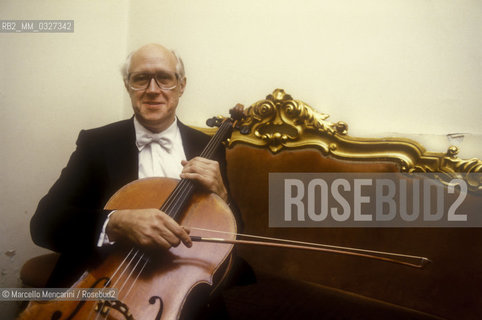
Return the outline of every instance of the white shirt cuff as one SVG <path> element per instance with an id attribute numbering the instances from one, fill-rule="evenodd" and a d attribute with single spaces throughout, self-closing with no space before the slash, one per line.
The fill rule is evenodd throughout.
<path id="1" fill-rule="evenodd" d="M 114 210 L 108 214 L 108 216 L 103 225 L 99 238 L 97 243 L 97 247 L 101 247 L 108 244 L 109 245 L 111 245 L 115 243 L 115 242 L 109 240 L 108 236 L 106 233 L 106 227 L 109 221 L 110 216 L 116 211 Z"/>

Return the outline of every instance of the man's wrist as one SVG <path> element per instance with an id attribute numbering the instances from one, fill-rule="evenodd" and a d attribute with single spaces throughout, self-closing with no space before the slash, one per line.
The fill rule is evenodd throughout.
<path id="1" fill-rule="evenodd" d="M 104 222 L 97 244 L 98 247 L 101 247 L 108 244 L 111 245 L 115 243 L 109 238 L 108 232 L 108 228 L 110 220 L 110 218 L 116 211 L 117 210 L 112 210 L 108 215 L 105 221 Z"/>

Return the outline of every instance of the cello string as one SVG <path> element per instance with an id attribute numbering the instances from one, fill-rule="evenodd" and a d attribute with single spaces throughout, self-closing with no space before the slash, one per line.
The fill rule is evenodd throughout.
<path id="1" fill-rule="evenodd" d="M 168 211 L 171 211 L 172 214 L 175 215 L 175 211 L 178 211 L 179 205 L 182 204 L 178 202 L 179 197 L 184 197 L 190 190 L 190 183 L 186 180 L 182 180 L 178 186 L 174 191 L 169 197 L 163 207 Z M 220 140 L 219 135 L 212 138 L 206 147 L 201 154 L 202 157 L 206 153 L 212 153 L 213 148 L 220 142 L 216 140 Z M 221 127 L 218 132 L 225 130 Z M 208 150 L 208 152 L 205 151 Z"/>
<path id="2" fill-rule="evenodd" d="M 132 277 L 132 275 L 137 268 L 138 265 L 144 257 L 145 253 L 142 253 L 140 257 L 137 258 L 137 261 L 125 279 L 120 289 L 118 289 L 118 296 L 117 300 L 121 301 L 127 298 L 133 288 L 139 277 L 150 260 L 150 256 L 146 258 L 144 264 L 138 272 L 134 280 L 127 291 L 127 292 L 121 300 L 120 296 L 123 292 L 124 288 L 127 283 Z M 138 248 L 131 259 L 127 265 L 126 265 L 118 279 L 116 281 L 112 286 L 114 288 L 121 279 L 124 274 L 129 268 L 136 256 L 140 251 Z M 101 312 L 105 305 L 105 300 L 101 305 L 97 314 L 96 319 L 100 316 L 102 316 Z M 95 309 L 95 304 L 94 307 L 89 314 L 89 319 L 91 314 Z M 113 278 L 117 272 L 117 270 L 112 277 Z M 127 258 L 127 255 L 124 259 L 124 262 Z M 119 269 L 123 263 L 116 269 Z M 133 247 L 129 253 L 134 249 Z M 106 286 L 103 287 L 106 288 Z"/>
<path id="3" fill-rule="evenodd" d="M 137 281 L 139 277 L 142 273 L 144 269 L 150 260 L 149 256 L 145 261 L 144 264 L 139 272 L 136 277 L 125 296 L 124 299 L 127 298 L 134 286 L 134 285 Z"/>
<path id="4" fill-rule="evenodd" d="M 135 257 L 140 253 L 141 253 L 140 249 L 136 249 L 134 254 L 112 286 L 114 288 L 129 268 L 132 269 L 125 279 L 120 289 L 118 289 L 118 297 L 120 297 L 122 291 L 136 269 L 138 265 L 146 254 L 142 253 L 137 259 L 134 266 L 131 268 L 131 266 L 134 262 Z M 144 269 L 146 265 L 150 260 L 150 256 L 146 258 L 144 264 L 131 285 L 128 290 L 124 297 L 124 298 L 128 296 L 134 285 Z M 112 277 L 114 279 L 116 271 Z M 105 301 L 102 305 L 102 309 L 105 303 Z M 130 252 L 135 249 L 133 247 Z M 126 256 L 124 260 L 128 257 Z M 121 267 L 119 265 L 118 269 Z"/>
<path id="5" fill-rule="evenodd" d="M 169 211 L 169 215 L 175 220 L 180 212 L 180 208 L 184 205 L 186 199 L 184 198 L 192 191 L 193 185 L 191 181 L 182 179 L 180 183 L 178 188 L 176 188 L 172 194 L 168 199 L 163 207 L 165 207 L 166 211 Z M 200 156 L 206 158 L 211 158 L 215 151 L 219 145 L 225 138 L 227 132 L 231 127 L 231 121 L 224 121 L 214 137 L 210 140 L 208 144 L 203 151 Z"/>
<path id="6" fill-rule="evenodd" d="M 107 285 L 110 284 L 122 267 L 122 266 L 131 254 L 134 249 L 135 248 L 131 248 L 131 249 L 126 255 L 123 260 L 116 269 L 115 271 L 110 278 L 104 285 L 103 289 L 107 288 Z M 122 272 L 120 278 L 124 274 L 128 267 L 139 251 L 140 250 L 136 250 L 136 251 L 133 255 L 128 263 L 124 268 Z M 105 302 L 103 302 L 100 307 L 95 319 L 97 319 L 101 314 L 102 309 L 104 308 Z M 92 313 L 95 309 L 95 303 L 93 308 L 90 312 L 88 317 L 89 319 Z M 111 285 L 112 288 L 114 288 L 118 281 L 117 279 L 116 282 Z"/>
<path id="7" fill-rule="evenodd" d="M 226 137 L 226 133 L 230 130 L 232 122 L 230 121 L 225 121 L 218 130 L 216 134 L 210 141 L 206 147 L 203 151 L 200 156 L 206 158 L 210 158 L 213 154 L 213 153 L 219 145 Z"/>
<path id="8" fill-rule="evenodd" d="M 166 202 L 166 209 L 172 213 L 171 217 L 175 218 L 179 211 L 180 207 L 185 202 L 179 201 L 179 197 L 184 197 L 191 191 L 192 187 L 190 182 L 186 180 L 181 180 L 179 187 L 175 189 L 173 193 Z M 224 122 L 224 127 L 223 125 L 219 128 L 218 133 L 211 139 L 206 147 L 201 154 L 201 156 L 206 158 L 210 158 L 214 151 L 222 140 L 225 135 L 226 131 L 226 122 Z"/>
<path id="9" fill-rule="evenodd" d="M 120 296 L 121 292 L 124 288 L 128 282 L 131 278 L 132 275 L 141 261 L 144 256 L 144 252 L 139 258 L 136 263 L 133 267 L 129 274 L 127 276 L 125 280 L 120 289 L 118 289 L 118 296 Z M 136 279 L 135 277 L 134 283 L 136 281 L 140 274 L 137 274 Z M 142 267 L 141 271 L 141 273 L 143 269 Z"/>
<path id="10" fill-rule="evenodd" d="M 104 286 L 105 289 L 109 283 L 110 285 L 111 279 L 115 277 L 117 273 L 128 258 L 131 254 L 134 249 L 135 248 L 131 248 L 129 252 L 126 255 L 123 260 L 116 269 L 112 275 L 109 280 Z"/>
<path id="11" fill-rule="evenodd" d="M 298 244 L 316 247 L 328 248 L 335 249 L 351 251 L 356 252 L 379 254 L 415 259 L 430 260 L 420 256 L 410 255 L 398 253 L 387 252 L 365 249 L 332 245 L 316 243 L 285 239 L 262 236 L 239 233 L 235 233 L 224 231 L 207 229 L 194 227 L 189 227 L 193 230 L 206 231 L 217 233 L 220 233 L 232 235 L 241 236 L 248 238 L 252 238 L 259 239 L 282 242 Z"/>
<path id="12" fill-rule="evenodd" d="M 126 266 L 122 271 L 118 278 L 116 280 L 112 285 L 112 287 L 116 286 L 117 284 L 123 276 L 128 269 L 132 263 L 132 262 L 140 251 L 140 250 L 137 249 L 135 253 L 129 262 Z"/>

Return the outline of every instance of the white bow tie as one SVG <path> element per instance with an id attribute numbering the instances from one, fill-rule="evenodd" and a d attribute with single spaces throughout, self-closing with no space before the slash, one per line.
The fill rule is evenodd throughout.
<path id="1" fill-rule="evenodd" d="M 145 146 L 153 142 L 156 142 L 169 153 L 172 148 L 172 142 L 170 138 L 156 134 L 143 133 L 141 136 L 136 137 L 136 144 L 140 152 Z"/>

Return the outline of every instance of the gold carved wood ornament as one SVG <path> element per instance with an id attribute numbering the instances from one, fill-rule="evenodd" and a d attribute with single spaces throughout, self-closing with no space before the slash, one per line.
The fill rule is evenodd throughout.
<path id="1" fill-rule="evenodd" d="M 476 158 L 464 160 L 457 157 L 458 149 L 452 145 L 445 154 L 428 152 L 420 144 L 412 140 L 404 138 L 364 138 L 352 137 L 347 134 L 348 125 L 342 121 L 335 123 L 327 121 L 329 115 L 315 111 L 311 106 L 299 100 L 294 99 L 282 89 L 276 89 L 263 100 L 258 101 L 244 111 L 245 115 L 244 119 L 239 122 L 237 128 L 228 142 L 228 148 L 238 143 L 243 143 L 269 149 L 273 153 L 277 153 L 284 149 L 294 149 L 304 147 L 313 147 L 319 149 L 324 155 L 343 160 L 356 161 L 387 161 L 397 163 L 402 173 L 441 173 L 437 176 L 442 182 L 447 183 L 454 178 L 465 179 L 468 183 L 469 189 L 478 193 L 482 193 L 482 174 L 470 175 L 474 173 L 482 173 L 482 161 Z"/>

